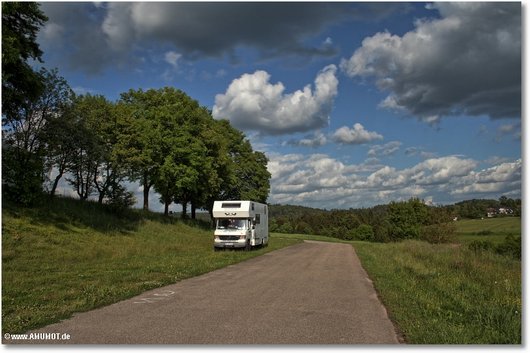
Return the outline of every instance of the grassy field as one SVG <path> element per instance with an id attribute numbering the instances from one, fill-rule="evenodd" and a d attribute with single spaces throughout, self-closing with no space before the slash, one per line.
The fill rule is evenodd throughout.
<path id="1" fill-rule="evenodd" d="M 118 218 L 110 214 L 96 204 L 64 199 L 59 199 L 40 207 L 31 209 L 19 209 L 4 202 L 2 212 L 2 332 L 20 333 L 55 322 L 70 316 L 75 312 L 85 311 L 131 297 L 145 291 L 217 269 L 298 242 L 296 239 L 272 238 L 269 247 L 249 252 L 237 251 L 213 252 L 212 231 L 196 225 L 188 225 L 175 219 L 169 220 L 154 214 L 135 211 Z"/>
<path id="2" fill-rule="evenodd" d="M 488 241 L 496 244 L 502 242 L 507 235 L 520 236 L 521 234 L 521 217 L 500 217 L 498 218 L 472 219 L 459 220 L 455 223 L 457 228 L 457 239 L 464 244 L 475 240 Z"/>

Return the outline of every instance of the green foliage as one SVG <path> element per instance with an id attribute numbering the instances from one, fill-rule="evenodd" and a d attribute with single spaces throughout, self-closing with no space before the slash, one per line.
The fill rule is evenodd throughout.
<path id="1" fill-rule="evenodd" d="M 417 239 L 421 236 L 422 226 L 427 224 L 428 211 L 428 207 L 418 199 L 411 199 L 406 202 L 390 202 L 388 209 L 388 221 L 390 225 L 389 235 L 392 240 L 397 240 L 410 238 L 413 239 Z"/>
<path id="2" fill-rule="evenodd" d="M 475 252 L 486 251 L 491 251 L 495 248 L 493 243 L 489 241 L 479 240 L 475 240 L 473 241 L 472 241 L 467 245 L 469 249 Z"/>
<path id="3" fill-rule="evenodd" d="M 350 238 L 347 240 L 356 240 L 369 241 L 373 241 L 375 240 L 375 236 L 374 232 L 373 227 L 367 224 L 361 224 L 350 233 Z"/>
<path id="4" fill-rule="evenodd" d="M 496 246 L 495 251 L 496 253 L 512 257 L 515 259 L 521 260 L 522 252 L 521 237 L 515 237 L 512 235 L 508 235 L 502 243 Z"/>
<path id="5" fill-rule="evenodd" d="M 122 214 L 136 203 L 136 199 L 133 192 L 126 190 L 126 188 L 118 183 L 112 183 L 107 193 L 107 205 L 109 206 L 110 210 L 117 214 Z"/>
<path id="6" fill-rule="evenodd" d="M 455 238 L 456 227 L 451 214 L 446 208 L 440 207 L 428 207 L 428 215 L 427 224 L 422 227 L 419 239 L 427 241 L 427 242 L 436 244 L 453 242 Z"/>
<path id="7" fill-rule="evenodd" d="M 28 62 L 31 58 L 40 62 L 42 53 L 37 42 L 37 34 L 40 28 L 48 19 L 39 8 L 38 4 L 34 2 L 2 2 L 2 115 L 7 116 L 15 115 L 29 101 L 36 100 L 44 88 L 43 79 L 41 75 L 33 70 Z"/>
<path id="8" fill-rule="evenodd" d="M 477 199 L 462 201 L 450 206 L 445 206 L 454 216 L 458 216 L 460 218 L 477 219 L 486 218 L 489 209 L 495 210 L 501 207 L 512 209 L 513 213 L 512 216 L 521 216 L 521 199 L 512 199 L 502 195 L 499 200 L 485 199 Z"/>
<path id="9" fill-rule="evenodd" d="M 43 159 L 35 153 L 31 153 L 24 149 L 17 147 L 3 146 L 2 153 L 2 179 L 3 189 L 2 194 L 11 200 L 27 206 L 34 204 L 40 200 L 42 196 L 42 184 L 44 180 L 43 172 L 44 166 Z"/>
<path id="10" fill-rule="evenodd" d="M 154 186 L 156 191 L 161 194 L 161 202 L 165 204 L 166 214 L 169 206 L 172 202 L 182 203 L 184 210 L 188 203 L 192 203 L 192 215 L 195 208 L 212 209 L 214 200 L 221 199 L 249 199 L 264 203 L 268 197 L 270 175 L 267 169 L 267 159 L 263 153 L 254 151 L 243 133 L 232 127 L 228 121 L 217 121 L 212 118 L 210 112 L 180 90 L 167 87 L 159 90 L 137 91 L 132 90 L 122 94 L 118 107 L 124 123 L 124 134 L 119 138 L 116 154 L 123 161 L 131 180 L 139 180 L 144 186 L 144 209 L 148 208 L 147 198 L 149 189 Z"/>
<path id="11" fill-rule="evenodd" d="M 452 214 L 445 208 L 427 206 L 418 199 L 411 199 L 404 202 L 392 202 L 388 205 L 381 205 L 365 209 L 335 210 L 327 211 L 298 206 L 271 205 L 270 210 L 273 223 L 272 231 L 288 233 L 316 234 L 348 240 L 363 240 L 380 242 L 399 241 L 405 239 L 421 239 L 433 243 L 443 243 L 453 241 L 455 229 L 452 223 Z"/>
<path id="12" fill-rule="evenodd" d="M 30 205 L 41 196 L 45 173 L 51 167 L 48 156 L 54 154 L 56 144 L 59 138 L 51 130 L 57 125 L 56 121 L 60 120 L 69 103 L 73 93 L 64 79 L 58 75 L 56 70 L 49 71 L 42 69 L 40 74 L 44 82 L 44 90 L 37 98 L 24 97 L 24 103 L 15 111 L 4 111 L 3 124 L 2 146 L 3 154 L 3 172 L 2 181 L 6 188 L 6 196 L 23 204 Z"/>

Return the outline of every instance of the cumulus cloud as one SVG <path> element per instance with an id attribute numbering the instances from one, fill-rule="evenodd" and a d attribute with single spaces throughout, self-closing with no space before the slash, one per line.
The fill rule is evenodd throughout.
<path id="1" fill-rule="evenodd" d="M 472 171 L 467 177 L 463 179 L 458 187 L 450 192 L 455 195 L 469 194 L 471 193 L 488 194 L 496 193 L 507 194 L 521 189 L 521 182 L 522 160 L 520 159 L 513 162 L 508 162 L 502 163 L 493 167 L 477 171 Z"/>
<path id="2" fill-rule="evenodd" d="M 337 94 L 338 80 L 336 76 L 337 69 L 335 65 L 329 65 L 319 72 L 314 83 L 314 89 L 309 85 L 292 93 L 284 93 L 285 87 L 281 82 L 275 83 L 270 83 L 270 76 L 266 71 L 260 70 L 250 74 L 244 74 L 240 78 L 234 79 L 227 89 L 225 93 L 216 95 L 212 115 L 217 119 L 229 119 L 235 127 L 245 130 L 257 131 L 262 134 L 277 135 L 298 132 L 303 132 L 327 126 L 334 99 Z"/>
<path id="3" fill-rule="evenodd" d="M 324 208 L 362 207 L 388 203 L 393 200 L 400 200 L 416 197 L 439 201 L 443 203 L 455 202 L 465 199 L 485 197 L 498 197 L 504 194 L 521 195 L 521 159 L 514 162 L 505 162 L 487 169 L 478 169 L 479 163 L 475 160 L 459 156 L 449 156 L 428 159 L 411 167 L 402 169 L 379 164 L 371 164 L 366 161 L 360 164 L 346 164 L 326 154 L 304 155 L 300 154 L 280 155 L 270 154 L 268 167 L 272 176 L 270 202 L 275 203 L 301 204 Z"/>
<path id="4" fill-rule="evenodd" d="M 308 135 L 301 139 L 297 140 L 291 140 L 286 143 L 288 145 L 301 146 L 306 147 L 310 147 L 314 148 L 323 146 L 327 144 L 328 140 L 327 136 L 323 133 L 321 131 L 317 131 L 312 135 Z"/>
<path id="5" fill-rule="evenodd" d="M 436 124 L 443 116 L 459 114 L 474 115 L 486 115 L 492 118 L 521 117 L 521 3 L 467 3 L 445 2 L 430 5 L 429 9 L 438 10 L 439 18 L 416 20 L 415 29 L 401 36 L 382 31 L 364 39 L 361 47 L 356 50 L 350 58 L 341 60 L 341 68 L 349 77 L 374 78 L 378 87 L 390 94 L 380 103 L 382 107 L 411 114 L 431 124 Z"/>
<path id="6" fill-rule="evenodd" d="M 425 151 L 424 148 L 420 147 L 409 147 L 405 149 L 405 154 L 408 156 L 414 156 L 418 155 L 422 158 L 427 159 L 436 157 L 436 153 Z"/>
<path id="7" fill-rule="evenodd" d="M 352 128 L 345 126 L 339 128 L 332 133 L 325 134 L 320 131 L 316 131 L 313 135 L 308 135 L 301 139 L 292 139 L 285 144 L 289 145 L 293 145 L 309 147 L 318 147 L 323 146 L 332 141 L 336 143 L 343 144 L 356 145 L 365 144 L 377 140 L 383 139 L 382 135 L 373 131 L 367 131 L 361 123 L 355 123 Z M 399 149 L 400 142 L 394 141 L 382 146 L 375 145 L 371 148 L 375 151 L 379 151 L 383 149 L 388 150 L 380 153 L 383 156 L 391 154 Z M 368 154 L 375 157 L 377 153 L 373 152 Z"/>
<path id="8" fill-rule="evenodd" d="M 382 135 L 376 132 L 372 131 L 368 131 L 359 123 L 355 123 L 352 128 L 345 126 L 338 129 L 333 133 L 333 137 L 334 141 L 344 144 L 364 144 L 375 140 L 379 140 L 384 139 Z"/>
<path id="9" fill-rule="evenodd" d="M 402 144 L 401 142 L 397 141 L 392 141 L 382 145 L 375 145 L 370 148 L 368 152 L 368 156 L 374 157 L 383 156 L 387 156 L 395 154 L 399 149 Z"/>

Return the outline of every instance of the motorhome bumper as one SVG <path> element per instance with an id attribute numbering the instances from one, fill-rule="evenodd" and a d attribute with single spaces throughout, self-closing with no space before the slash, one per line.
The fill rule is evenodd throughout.
<path id="1" fill-rule="evenodd" d="M 242 248 L 246 246 L 246 239 L 241 239 L 237 240 L 233 240 L 225 241 L 215 240 L 214 245 L 215 247 L 220 248 Z"/>

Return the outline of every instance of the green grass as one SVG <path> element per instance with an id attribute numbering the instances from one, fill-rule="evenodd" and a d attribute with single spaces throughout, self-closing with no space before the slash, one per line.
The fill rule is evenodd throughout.
<path id="1" fill-rule="evenodd" d="M 434 245 L 417 241 L 406 241 L 401 243 L 381 244 L 357 242 L 354 246 L 364 267 L 369 274 L 392 319 L 404 335 L 406 342 L 421 344 L 521 344 L 521 314 L 522 310 L 521 287 L 521 262 L 508 257 L 486 252 L 475 253 L 462 246 L 452 244 L 446 245 Z"/>
<path id="2" fill-rule="evenodd" d="M 508 235 L 521 236 L 521 217 L 498 217 L 496 218 L 475 219 L 471 220 L 467 219 L 455 222 L 456 228 L 457 238 L 460 242 L 465 243 L 478 240 L 485 241 L 489 241 L 495 244 L 500 244 Z"/>
<path id="3" fill-rule="evenodd" d="M 271 238 L 269 247 L 249 252 L 239 251 L 213 252 L 213 231 L 203 226 L 166 218 L 156 214 L 133 211 L 126 212 L 120 217 L 116 217 L 97 204 L 65 199 L 58 199 L 35 208 L 27 209 L 18 208 L 4 202 L 2 212 L 2 322 L 3 332 L 20 333 L 68 318 L 75 312 L 85 311 L 137 295 L 147 290 L 169 284 L 204 273 L 299 242 L 295 239 Z"/>

